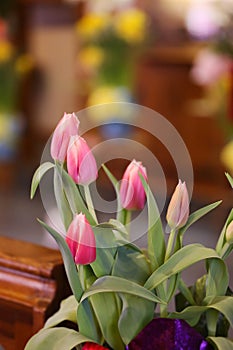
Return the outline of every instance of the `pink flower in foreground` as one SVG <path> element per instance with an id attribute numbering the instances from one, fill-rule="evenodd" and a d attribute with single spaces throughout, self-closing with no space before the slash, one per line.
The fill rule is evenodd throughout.
<path id="1" fill-rule="evenodd" d="M 80 213 L 75 216 L 68 229 L 66 236 L 66 241 L 71 251 L 73 257 L 76 264 L 80 264 L 83 265 L 92 263 L 96 258 L 96 242 L 94 234 L 92 228 L 86 218 L 84 214 Z"/>
<path id="2" fill-rule="evenodd" d="M 168 207 L 167 214 L 166 218 L 169 225 L 172 229 L 176 228 L 180 228 L 185 225 L 188 219 L 189 215 L 189 198 L 188 193 L 185 182 L 182 183 L 180 179 L 179 182 L 173 194 L 170 202 Z"/>
<path id="3" fill-rule="evenodd" d="M 52 158 L 55 160 L 60 160 L 58 161 L 63 162 L 66 160 L 68 145 L 69 147 L 70 137 L 78 134 L 79 123 L 80 123 L 78 119 L 74 113 L 70 114 L 64 113 L 64 115 L 56 127 L 52 137 L 51 146 L 51 150 L 50 148 Z"/>
<path id="4" fill-rule="evenodd" d="M 97 165 L 94 157 L 89 147 L 86 142 L 81 136 L 75 136 L 71 138 L 67 153 L 67 169 L 70 176 L 71 176 L 75 183 L 83 185 L 88 185 L 92 182 L 95 181 L 98 175 Z"/>
<path id="5" fill-rule="evenodd" d="M 146 168 L 142 166 L 142 163 L 135 160 L 133 160 L 127 167 L 122 179 L 120 187 L 120 198 L 122 207 L 128 210 L 139 210 L 144 208 L 146 198 L 145 193 L 139 174 L 140 173 L 145 179 L 147 182 L 147 175 Z"/>
<path id="6" fill-rule="evenodd" d="M 82 348 L 82 350 L 104 350 L 109 348 L 106 348 L 100 345 L 95 343 L 87 342 L 87 344 L 86 342 Z"/>

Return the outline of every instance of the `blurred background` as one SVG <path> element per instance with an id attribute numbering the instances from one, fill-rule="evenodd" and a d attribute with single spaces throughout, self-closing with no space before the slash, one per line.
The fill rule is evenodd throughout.
<path id="1" fill-rule="evenodd" d="M 225 200 L 220 208 L 197 225 L 199 236 L 194 237 L 195 242 L 203 237 L 213 246 L 216 238 L 232 205 L 232 193 L 224 174 L 225 170 L 233 174 L 233 63 L 233 0 L 134 0 L 84 0 L 9 0 L 0 2 L 0 231 L 2 235 L 36 242 L 43 245 L 53 245 L 36 222 L 36 217 L 43 218 L 45 214 L 38 194 L 32 202 L 29 198 L 30 183 L 33 173 L 39 164 L 43 149 L 54 128 L 64 112 L 79 111 L 88 106 L 116 101 L 133 102 L 151 108 L 160 113 L 171 122 L 178 131 L 186 144 L 193 163 L 194 174 L 193 209 L 220 199 Z M 177 174 L 168 151 L 160 142 L 147 132 L 137 129 L 134 133 L 134 138 L 153 152 L 160 163 L 166 176 L 169 197 L 177 182 Z M 127 137 L 128 130 L 116 119 L 107 114 L 101 117 L 110 125 L 106 129 L 95 128 L 86 135 L 90 146 L 110 137 Z M 126 162 L 122 159 L 108 164 L 118 179 L 122 175 Z M 104 178 L 100 177 L 98 184 L 105 198 L 111 197 L 110 189 Z M 153 192 L 159 191 L 159 179 L 154 178 Z"/>

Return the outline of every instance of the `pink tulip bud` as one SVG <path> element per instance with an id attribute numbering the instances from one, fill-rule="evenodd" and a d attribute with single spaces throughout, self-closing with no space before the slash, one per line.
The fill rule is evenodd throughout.
<path id="1" fill-rule="evenodd" d="M 120 187 L 120 198 L 122 207 L 128 210 L 138 210 L 143 209 L 146 200 L 145 191 L 142 184 L 139 174 L 140 173 L 145 179 L 147 182 L 147 177 L 146 168 L 142 166 L 142 163 L 135 160 L 133 160 L 127 167 L 122 179 Z"/>
<path id="2" fill-rule="evenodd" d="M 231 221 L 229 225 L 228 225 L 226 230 L 226 234 L 225 239 L 226 237 L 226 242 L 229 244 L 233 244 L 233 221 Z"/>
<path id="3" fill-rule="evenodd" d="M 98 175 L 97 165 L 94 157 L 91 151 L 86 142 L 82 137 L 78 136 L 73 136 L 71 138 L 67 153 L 67 169 L 70 176 L 71 176 L 75 183 L 83 185 L 88 185 L 92 182 L 95 181 Z"/>
<path id="4" fill-rule="evenodd" d="M 71 251 L 73 257 L 76 264 L 81 264 L 83 265 L 92 263 L 96 258 L 96 243 L 94 234 L 92 229 L 84 214 L 80 213 L 75 216 L 68 229 L 66 236 L 66 241 Z"/>
<path id="5" fill-rule="evenodd" d="M 66 160 L 68 145 L 69 147 L 70 137 L 78 134 L 79 123 L 80 123 L 78 119 L 74 113 L 70 114 L 64 113 L 64 115 L 56 127 L 52 137 L 51 146 L 51 150 L 50 148 L 52 158 L 55 160 L 60 160 L 58 161 L 63 162 Z"/>
<path id="6" fill-rule="evenodd" d="M 168 207 L 167 214 L 166 218 L 169 225 L 172 229 L 176 228 L 180 228 L 185 225 L 188 219 L 189 215 L 189 198 L 188 193 L 185 182 L 182 183 L 180 179 L 179 182 L 173 194 L 170 202 Z"/>

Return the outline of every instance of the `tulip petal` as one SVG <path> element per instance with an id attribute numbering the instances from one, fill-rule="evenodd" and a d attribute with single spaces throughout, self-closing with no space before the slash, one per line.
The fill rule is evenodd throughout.
<path id="1" fill-rule="evenodd" d="M 80 213 L 75 216 L 73 220 L 68 229 L 66 236 L 66 241 L 71 251 L 73 257 L 76 264 L 89 264 L 96 260 L 96 242 L 95 238 L 94 233 L 84 214 Z"/>
<path id="2" fill-rule="evenodd" d="M 134 159 L 127 167 L 122 179 L 120 187 L 120 198 L 122 207 L 128 210 L 139 210 L 143 209 L 145 202 L 146 198 L 145 191 L 140 178 L 139 173 L 147 180 L 146 169 L 142 166 L 141 162 L 138 162 Z"/>

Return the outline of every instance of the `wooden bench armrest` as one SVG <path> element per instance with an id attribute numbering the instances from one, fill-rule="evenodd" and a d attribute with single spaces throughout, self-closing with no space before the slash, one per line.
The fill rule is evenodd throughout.
<path id="1" fill-rule="evenodd" d="M 23 350 L 28 339 L 36 332 L 43 327 L 45 320 L 55 312 L 59 307 L 61 300 L 68 296 L 70 292 L 64 269 L 62 258 L 59 251 L 51 249 L 27 242 L 12 239 L 2 236 L 0 239 L 0 344 L 7 350 Z"/>

